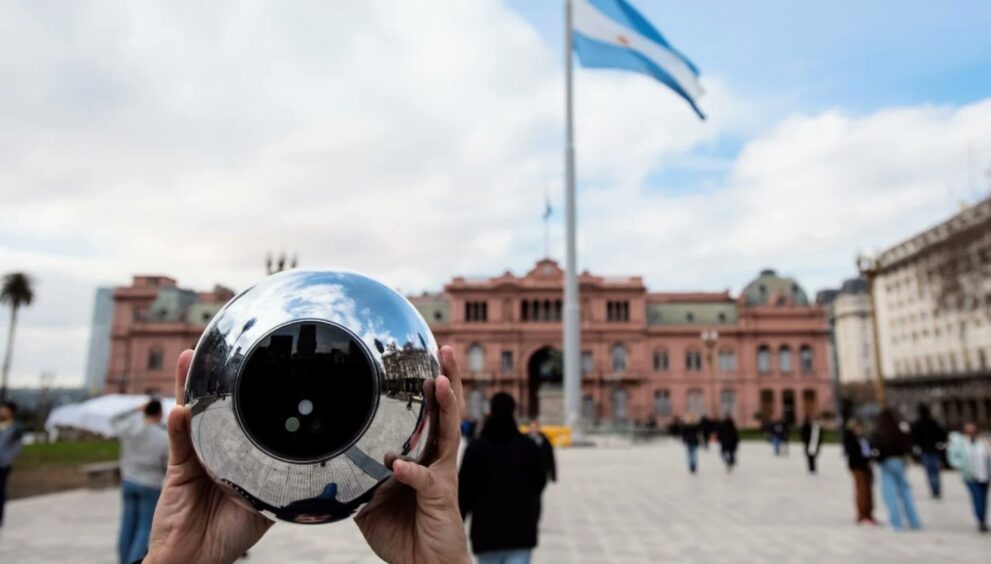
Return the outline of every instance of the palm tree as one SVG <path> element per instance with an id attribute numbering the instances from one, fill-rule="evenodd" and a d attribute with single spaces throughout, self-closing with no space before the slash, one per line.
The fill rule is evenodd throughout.
<path id="1" fill-rule="evenodd" d="M 16 272 L 6 274 L 0 287 L 0 304 L 9 304 L 11 309 L 11 318 L 2 370 L 2 381 L 0 381 L 0 401 L 6 400 L 9 371 L 11 362 L 15 328 L 18 310 L 22 306 L 30 305 L 34 297 L 32 286 L 32 278 L 24 273 Z"/>

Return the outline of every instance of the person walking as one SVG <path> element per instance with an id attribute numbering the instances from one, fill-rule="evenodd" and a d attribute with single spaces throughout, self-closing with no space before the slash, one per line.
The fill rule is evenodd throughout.
<path id="1" fill-rule="evenodd" d="M 698 422 L 698 431 L 701 437 L 701 443 L 705 451 L 708 451 L 710 439 L 715 427 L 715 422 L 706 415 L 703 414 Z"/>
<path id="2" fill-rule="evenodd" d="M 955 435 L 949 446 L 948 458 L 951 465 L 960 472 L 971 498 L 974 513 L 978 523 L 978 530 L 983 533 L 988 533 L 987 510 L 989 483 L 991 476 L 991 447 L 986 439 L 979 436 L 977 424 L 970 422 L 964 426 L 964 435 Z"/>
<path id="3" fill-rule="evenodd" d="M 736 454 L 738 447 L 740 438 L 738 430 L 732 417 L 728 415 L 720 424 L 717 432 L 717 436 L 720 443 L 721 453 L 722 458 L 726 466 L 727 472 L 731 473 L 736 463 Z"/>
<path id="4" fill-rule="evenodd" d="M 554 448 L 548 436 L 540 431 L 539 421 L 536 419 L 531 419 L 528 430 L 528 434 L 537 446 L 540 451 L 544 469 L 545 469 L 546 477 L 550 482 L 556 482 L 556 466 L 554 452 Z"/>
<path id="5" fill-rule="evenodd" d="M 780 456 L 783 449 L 786 449 L 786 427 L 783 420 L 774 420 L 769 426 L 769 434 L 775 457 Z"/>
<path id="6" fill-rule="evenodd" d="M 873 475 L 870 464 L 871 458 L 871 446 L 864 434 L 864 430 L 861 422 L 855 419 L 851 419 L 846 426 L 843 439 L 843 445 L 849 469 L 854 480 L 855 501 L 857 516 L 857 524 L 878 524 L 873 515 Z"/>
<path id="7" fill-rule="evenodd" d="M 23 430 L 15 420 L 17 405 L 8 401 L 0 405 L 0 527 L 2 527 L 4 518 L 4 508 L 6 500 L 6 487 L 13 463 L 20 451 L 22 446 Z"/>
<path id="8" fill-rule="evenodd" d="M 912 444 L 910 435 L 901 429 L 898 421 L 890 408 L 885 408 L 881 412 L 878 419 L 877 429 L 871 441 L 873 447 L 872 454 L 877 461 L 880 469 L 882 496 L 887 507 L 891 526 L 896 530 L 903 530 L 902 517 L 903 513 L 912 529 L 921 529 L 922 525 L 916 510 L 912 493 L 905 473 L 905 460 L 911 450 Z"/>
<path id="9" fill-rule="evenodd" d="M 944 427 L 932 417 L 929 407 L 924 404 L 920 404 L 917 409 L 918 417 L 911 429 L 911 433 L 915 451 L 925 469 L 930 492 L 933 499 L 939 499 L 941 495 L 941 484 L 940 473 L 943 463 L 944 455 L 947 445 L 947 433 Z"/>
<path id="10" fill-rule="evenodd" d="M 470 534 L 472 549 L 479 564 L 529 564 L 532 550 L 538 545 L 538 524 L 541 507 L 541 495 L 546 483 L 547 472 L 538 447 L 533 440 L 520 432 L 515 419 L 515 400 L 508 394 L 501 392 L 492 396 L 489 415 L 485 421 L 478 438 L 469 445 L 465 451 L 459 475 L 458 495 L 462 518 L 471 517 Z"/>
<path id="11" fill-rule="evenodd" d="M 808 471 L 811 475 L 816 473 L 816 460 L 821 448 L 823 440 L 823 428 L 819 421 L 806 416 L 800 432 L 808 465 Z"/>
<path id="12" fill-rule="evenodd" d="M 700 435 L 701 431 L 696 418 L 693 414 L 689 414 L 685 419 L 681 426 L 681 437 L 686 449 L 689 470 L 691 474 L 696 474 L 698 469 L 698 450 L 700 443 Z"/>
<path id="13" fill-rule="evenodd" d="M 117 546 L 119 562 L 123 564 L 137 561 L 143 558 L 147 551 L 153 516 L 161 491 L 168 463 L 168 435 L 162 424 L 163 413 L 160 401 L 153 399 L 136 410 L 128 411 L 111 420 L 121 442 L 120 466 L 122 479 L 122 514 Z"/>

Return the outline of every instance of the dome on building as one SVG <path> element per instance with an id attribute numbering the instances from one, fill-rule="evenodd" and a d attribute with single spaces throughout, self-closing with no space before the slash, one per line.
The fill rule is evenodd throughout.
<path id="1" fill-rule="evenodd" d="M 746 305 L 751 306 L 774 305 L 791 305 L 808 306 L 810 302 L 805 292 L 794 279 L 780 276 L 772 269 L 764 269 L 759 276 L 745 287 L 741 295 L 746 301 Z"/>

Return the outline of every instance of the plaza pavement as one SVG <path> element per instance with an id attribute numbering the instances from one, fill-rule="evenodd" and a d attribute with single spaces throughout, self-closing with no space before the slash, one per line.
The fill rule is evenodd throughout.
<path id="1" fill-rule="evenodd" d="M 885 527 L 854 526 L 851 482 L 838 448 L 828 445 L 820 458 L 820 475 L 807 475 L 799 448 L 793 446 L 790 458 L 773 458 L 766 443 L 743 443 L 738 471 L 727 476 L 714 449 L 701 453 L 701 473 L 693 478 L 685 471 L 682 448 L 671 440 L 635 446 L 614 438 L 595 448 L 558 450 L 560 482 L 550 486 L 545 495 L 540 544 L 534 556 L 537 563 L 579 562 L 750 563 L 924 563 L 991 562 L 991 535 L 977 534 L 963 485 L 956 474 L 944 473 L 944 500 L 930 501 L 919 466 L 909 472 L 925 531 L 896 533 Z M 0 531 L 0 563 L 112 562 L 118 513 L 118 491 L 75 491 L 10 501 L 5 525 Z M 377 562 L 352 522 L 324 526 L 296 526 L 278 523 L 242 562 Z M 877 518 L 886 516 L 876 487 Z"/>

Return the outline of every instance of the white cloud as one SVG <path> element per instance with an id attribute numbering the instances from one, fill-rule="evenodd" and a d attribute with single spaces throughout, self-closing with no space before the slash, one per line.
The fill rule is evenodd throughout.
<path id="1" fill-rule="evenodd" d="M 268 251 L 298 252 L 304 266 L 337 265 L 368 272 L 408 291 L 436 287 L 455 274 L 497 274 L 507 267 L 524 271 L 542 251 L 541 215 L 545 190 L 561 211 L 563 94 L 560 59 L 523 20 L 495 0 L 466 2 L 377 0 L 353 3 L 130 3 L 123 7 L 81 2 L 50 9 L 42 4 L 6 4 L 0 10 L 0 101 L 5 115 L 0 140 L 0 266 L 34 273 L 39 281 L 37 303 L 23 313 L 14 366 L 14 383 L 34 383 L 40 370 L 56 370 L 61 384 L 81 379 L 93 291 L 97 285 L 124 283 L 133 272 L 173 274 L 184 285 L 207 288 L 217 281 L 242 288 L 260 276 Z M 855 251 L 891 243 L 939 217 L 946 206 L 945 184 L 970 142 L 987 143 L 991 112 L 988 103 L 962 108 L 904 108 L 855 117 L 838 112 L 779 120 L 770 107 L 739 98 L 716 77 L 707 77 L 703 106 L 711 120 L 701 124 L 682 100 L 645 77 L 604 71 L 578 72 L 576 95 L 583 264 L 606 274 L 644 274 L 653 288 L 737 288 L 762 265 L 775 265 L 813 287 L 833 283 L 851 272 Z M 673 161 L 711 168 L 712 159 L 693 151 L 728 135 L 750 139 L 719 186 L 677 197 L 644 186 L 650 172 Z M 553 249 L 561 249 L 561 225 L 554 225 Z"/>

